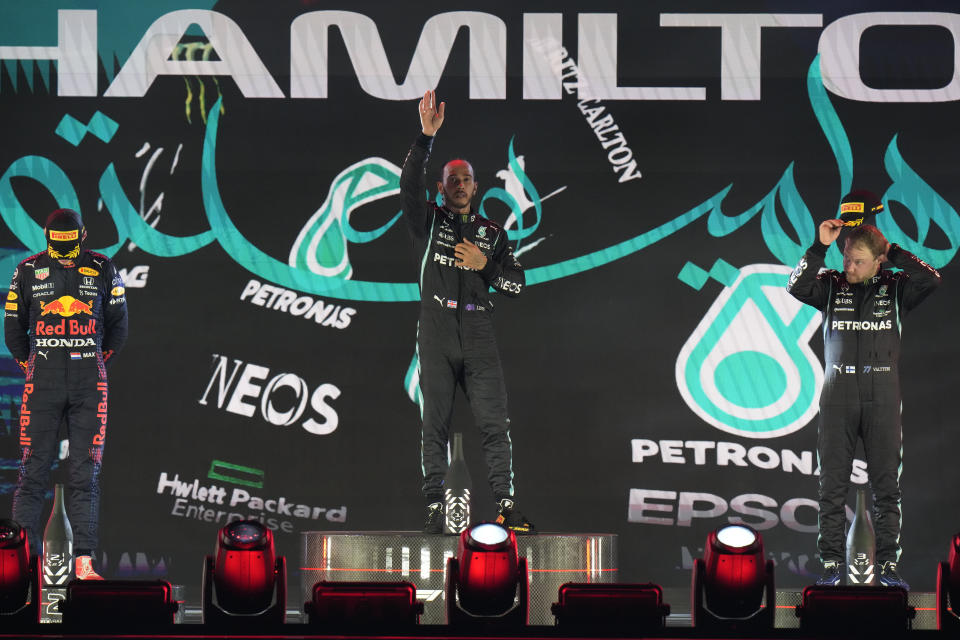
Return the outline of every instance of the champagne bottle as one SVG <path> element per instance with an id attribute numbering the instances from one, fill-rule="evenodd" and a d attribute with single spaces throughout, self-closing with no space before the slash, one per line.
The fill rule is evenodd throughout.
<path id="1" fill-rule="evenodd" d="M 462 434 L 458 432 L 453 434 L 453 452 L 448 471 L 444 480 L 444 495 L 445 509 L 444 534 L 459 534 L 469 526 L 471 517 L 470 495 L 472 486 L 470 477 L 463 453 Z"/>
<path id="2" fill-rule="evenodd" d="M 59 610 L 59 602 L 66 598 L 66 584 L 70 580 L 73 558 L 73 532 L 65 509 L 63 484 L 55 484 L 54 504 L 43 534 L 43 571 L 41 588 L 42 602 L 40 617 L 40 623 L 62 623 L 62 615 Z"/>
<path id="3" fill-rule="evenodd" d="M 866 509 L 866 493 L 864 488 L 859 488 L 857 494 L 856 507 L 851 525 L 846 540 L 846 559 L 848 571 L 847 582 L 851 585 L 875 585 L 875 567 L 876 563 L 875 552 L 875 535 L 873 526 Z"/>

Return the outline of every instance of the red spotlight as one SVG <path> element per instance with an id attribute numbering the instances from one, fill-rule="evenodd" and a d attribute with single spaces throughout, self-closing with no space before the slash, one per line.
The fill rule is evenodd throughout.
<path id="1" fill-rule="evenodd" d="M 334 582 L 322 581 L 314 584 L 312 602 L 305 602 L 304 609 L 311 624 L 321 625 L 325 628 L 347 629 L 353 631 L 358 629 L 369 630 L 373 629 L 394 630 L 398 628 L 416 626 L 425 606 L 416 600 L 416 586 L 410 582 Z"/>
<path id="2" fill-rule="evenodd" d="M 3 519 L 0 523 L 0 620 L 21 623 L 38 622 L 40 606 L 39 575 L 39 558 L 34 562 L 30 562 L 29 547 L 26 531 L 13 520 Z"/>
<path id="3" fill-rule="evenodd" d="M 215 558 L 207 556 L 205 560 L 203 579 L 203 603 L 204 621 L 216 623 L 242 621 L 260 621 L 272 623 L 283 623 L 285 618 L 286 594 L 286 566 L 284 557 L 275 558 L 272 532 L 257 520 L 232 521 L 220 530 L 217 541 Z"/>
<path id="4" fill-rule="evenodd" d="M 697 627 L 720 626 L 730 628 L 772 628 L 775 610 L 774 570 L 772 561 L 765 561 L 762 538 L 758 532 L 746 525 L 733 525 L 718 528 L 707 536 L 704 558 L 694 561 L 691 592 L 693 625 Z"/>
<path id="5" fill-rule="evenodd" d="M 952 537 L 947 562 L 942 562 L 938 564 L 937 585 L 937 616 L 938 628 L 942 630 L 960 630 L 960 617 L 957 610 L 960 605 L 960 532 Z"/>
<path id="6" fill-rule="evenodd" d="M 527 560 L 518 557 L 516 537 L 514 533 L 494 523 L 480 523 L 465 530 L 460 536 L 457 557 L 448 559 L 446 582 L 447 620 L 449 624 L 458 624 L 468 621 L 516 625 L 527 624 L 528 597 Z"/>
<path id="7" fill-rule="evenodd" d="M 632 632 L 657 630 L 664 627 L 666 617 L 670 612 L 670 605 L 662 602 L 662 588 L 655 584 L 593 583 L 566 583 L 560 586 L 558 593 L 558 602 L 553 604 L 551 609 L 555 616 L 557 626 L 594 633 L 596 629 L 615 630 L 628 635 Z"/>

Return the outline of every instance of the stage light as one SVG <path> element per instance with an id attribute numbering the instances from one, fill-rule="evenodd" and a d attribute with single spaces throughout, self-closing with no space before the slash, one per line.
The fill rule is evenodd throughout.
<path id="1" fill-rule="evenodd" d="M 592 632 L 601 629 L 627 634 L 639 631 L 646 632 L 662 628 L 670 611 L 670 606 L 662 602 L 662 589 L 656 584 L 599 583 L 567 583 L 560 586 L 558 593 L 558 602 L 553 604 L 551 608 L 558 626 L 567 630 L 581 630 Z"/>
<path id="2" fill-rule="evenodd" d="M 203 584 L 203 602 L 204 622 L 211 623 L 250 621 L 259 621 L 282 624 L 285 618 L 286 594 L 286 566 L 284 557 L 275 557 L 272 532 L 256 519 L 230 522 L 218 532 L 215 557 L 207 556 L 204 563 Z"/>
<path id="3" fill-rule="evenodd" d="M 38 622 L 40 602 L 38 559 L 31 563 L 29 552 L 29 546 L 26 532 L 14 520 L 2 519 L 0 523 L 0 621 Z"/>
<path id="4" fill-rule="evenodd" d="M 856 586 L 811 586 L 804 589 L 802 596 L 802 604 L 796 608 L 796 614 L 800 619 L 800 630 L 808 633 L 854 636 L 868 633 L 885 637 L 908 630 L 916 613 L 915 608 L 908 605 L 908 595 L 905 589 L 896 587 L 854 585 Z"/>
<path id="5" fill-rule="evenodd" d="M 960 630 L 960 615 L 957 610 L 960 605 L 960 532 L 952 537 L 947 562 L 938 563 L 937 584 L 936 588 L 937 602 L 937 620 L 939 629 L 956 631 Z"/>
<path id="6" fill-rule="evenodd" d="M 492 624 L 525 625 L 527 621 L 528 601 L 527 560 L 518 557 L 516 537 L 514 533 L 494 523 L 481 523 L 467 529 L 460 534 L 457 556 L 447 559 L 446 592 L 447 618 L 448 624 L 459 624 L 470 621 Z"/>
<path id="7" fill-rule="evenodd" d="M 114 630 L 141 629 L 154 630 L 174 623 L 174 617 L 179 605 L 173 600 L 171 583 L 163 580 L 144 581 L 126 580 L 73 580 L 67 584 L 65 599 L 59 603 L 64 625 L 99 630 L 107 629 Z"/>
<path id="8" fill-rule="evenodd" d="M 699 627 L 756 628 L 772 628 L 775 610 L 774 572 L 773 561 L 765 561 L 762 538 L 758 532 L 746 525 L 732 525 L 719 528 L 708 535 L 703 559 L 694 560 L 691 590 L 693 625 Z"/>
<path id="9" fill-rule="evenodd" d="M 419 616 L 423 613 L 424 605 L 416 600 L 416 586 L 409 581 L 387 582 L 374 582 L 320 581 L 313 586 L 312 601 L 305 603 L 304 607 L 309 623 L 322 626 L 326 629 L 334 629 L 355 631 L 376 629 L 389 630 L 414 626 L 419 623 Z"/>

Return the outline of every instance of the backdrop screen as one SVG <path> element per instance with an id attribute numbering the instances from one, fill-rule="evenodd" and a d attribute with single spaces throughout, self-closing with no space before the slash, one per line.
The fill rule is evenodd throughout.
<path id="1" fill-rule="evenodd" d="M 415 353 L 419 264 L 400 210 L 399 167 L 419 131 L 417 99 L 434 87 L 447 110 L 427 172 L 431 199 L 444 161 L 464 157 L 477 169 L 479 211 L 505 226 L 528 280 L 522 296 L 498 299 L 495 323 L 508 391 L 518 505 L 542 531 L 618 533 L 620 580 L 684 586 L 708 532 L 723 523 L 746 523 L 761 531 L 780 586 L 804 586 L 816 572 L 818 398 L 824 377 L 819 313 L 784 293 L 790 272 L 845 193 L 857 188 L 877 192 L 887 205 L 875 222 L 886 236 L 942 271 L 945 285 L 904 320 L 902 373 L 904 452 L 903 574 L 915 589 L 933 590 L 935 567 L 959 527 L 954 454 L 960 444 L 951 398 L 956 391 L 958 297 L 953 294 L 960 237 L 957 116 L 960 97 L 960 17 L 953 2 L 780 2 L 552 2 L 449 2 L 442 13 L 408 3 L 355 2 L 348 11 L 320 1 L 35 1 L 5 8 L 0 35 L 0 277 L 9 278 L 18 262 L 44 248 L 42 221 L 57 206 L 81 211 L 89 233 L 88 247 L 113 257 L 126 282 L 131 338 L 109 369 L 111 403 L 102 484 L 101 566 L 113 577 L 162 577 L 195 586 L 218 529 L 231 517 L 260 517 L 275 533 L 279 551 L 297 567 L 300 531 L 419 530 L 425 513 L 421 496 L 419 395 Z M 22 374 L 4 348 L 0 376 L 0 510 L 8 514 L 16 482 Z M 462 431 L 480 519 L 495 516 L 478 433 L 464 397 L 458 397 L 453 429 Z M 868 481 L 860 450 L 852 488 Z M 841 266 L 834 247 L 827 266 Z"/>

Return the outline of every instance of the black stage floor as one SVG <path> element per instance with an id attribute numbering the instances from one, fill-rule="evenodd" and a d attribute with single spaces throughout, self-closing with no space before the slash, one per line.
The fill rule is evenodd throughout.
<path id="1" fill-rule="evenodd" d="M 111 601 L 103 616 L 84 628 L 65 623 L 18 625 L 0 615 L 0 638 L 32 639 L 81 638 L 377 638 L 431 639 L 514 638 L 520 639 L 645 637 L 650 638 L 749 638 L 894 637 L 960 637 L 960 632 L 937 631 L 936 593 L 915 591 L 905 595 L 915 614 L 908 629 L 903 616 L 878 628 L 879 615 L 860 614 L 860 620 L 837 619 L 837 628 L 853 630 L 831 635 L 801 629 L 796 611 L 803 594 L 797 589 L 775 590 L 773 628 L 757 630 L 708 629 L 692 626 L 690 587 L 664 587 L 661 601 L 671 607 L 663 627 L 610 629 L 602 624 L 574 629 L 553 625 L 552 603 L 557 600 L 559 585 L 568 581 L 606 583 L 616 582 L 616 536 L 605 534 L 544 534 L 522 537 L 517 550 L 529 567 L 529 603 L 527 626 L 490 625 L 472 619 L 460 625 L 441 624 L 446 620 L 444 579 L 446 560 L 456 552 L 455 536 L 425 536 L 418 532 L 303 532 L 300 565 L 286 580 L 286 623 L 259 624 L 251 618 L 228 626 L 203 624 L 202 604 L 188 597 L 182 602 L 173 586 L 174 600 L 180 601 L 175 623 L 152 627 L 111 624 L 125 613 Z M 412 582 L 424 607 L 419 624 L 386 628 L 332 627 L 310 622 L 301 609 L 316 582 L 345 580 L 386 581 L 400 580 Z M 865 602 L 863 594 L 857 594 L 857 602 Z"/>
<path id="2" fill-rule="evenodd" d="M 172 631 L 145 631 L 109 632 L 90 630 L 85 631 L 35 632 L 20 631 L 0 632 L 0 639 L 19 639 L 40 638 L 52 640 L 61 639 L 102 638 L 186 639 L 193 638 L 247 639 L 268 640 L 272 638 L 288 640 L 294 638 L 314 639 L 363 638 L 403 639 L 412 640 L 426 639 L 477 640 L 488 638 L 525 640 L 554 639 L 585 639 L 635 638 L 668 639 L 750 638 L 775 640 L 782 639 L 811 639 L 845 637 L 901 638 L 957 638 L 957 633 L 932 630 L 913 630 L 901 632 L 886 630 L 847 634 L 811 634 L 795 630 L 775 630 L 767 632 L 739 632 L 709 631 L 686 628 L 670 628 L 648 633 L 615 633 L 599 628 L 592 632 L 565 632 L 554 627 L 539 626 L 513 630 L 470 630 L 454 631 L 443 625 L 426 625 L 407 632 L 402 630 L 378 632 L 360 631 L 353 632 L 319 633 L 313 628 L 289 624 L 279 628 L 235 632 L 198 625 Z"/>
<path id="3" fill-rule="evenodd" d="M 664 589 L 664 601 L 670 604 L 673 612 L 667 618 L 665 628 L 643 631 L 615 631 L 598 626 L 588 630 L 573 631 L 550 625 L 532 625 L 508 628 L 474 625 L 456 627 L 440 624 L 425 624 L 387 629 L 326 629 L 319 625 L 308 624 L 300 610 L 288 608 L 287 623 L 282 625 L 258 626 L 253 624 L 225 626 L 203 625 L 199 604 L 188 603 L 182 610 L 183 623 L 161 628 L 73 628 L 58 623 L 12 628 L 0 628 L 0 640 L 8 639 L 153 638 L 173 638 L 270 639 L 313 638 L 320 639 L 353 638 L 451 639 L 464 640 L 488 638 L 528 640 L 563 638 L 665 638 L 681 639 L 730 638 L 787 639 L 853 637 L 959 638 L 960 633 L 936 630 L 935 593 L 911 592 L 910 603 L 917 611 L 910 630 L 900 631 L 888 627 L 881 630 L 864 629 L 862 633 L 823 634 L 800 630 L 795 608 L 801 601 L 801 593 L 797 591 L 777 590 L 775 625 L 774 629 L 755 631 L 692 628 L 689 610 L 689 593 L 686 589 Z"/>

